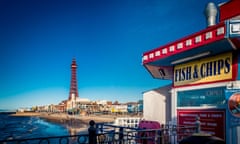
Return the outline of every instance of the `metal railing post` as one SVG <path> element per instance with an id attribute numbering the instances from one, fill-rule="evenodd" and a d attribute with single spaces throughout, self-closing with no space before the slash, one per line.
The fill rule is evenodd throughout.
<path id="1" fill-rule="evenodd" d="M 96 128 L 94 127 L 95 125 L 95 123 L 92 119 L 89 123 L 90 127 L 88 128 L 89 140 L 89 144 L 96 144 L 97 142 L 97 137 L 96 139 L 97 135 L 96 132 Z"/>
<path id="2" fill-rule="evenodd" d="M 197 116 L 196 119 L 196 133 L 200 133 L 201 131 L 201 126 L 200 117 Z"/>
<path id="3" fill-rule="evenodd" d="M 123 127 L 120 127 L 119 132 L 119 144 L 122 144 L 123 142 L 123 138 L 124 136 L 123 131 Z"/>
<path id="4" fill-rule="evenodd" d="M 162 131 L 160 130 L 155 130 L 155 144 L 162 144 Z"/>
<path id="5" fill-rule="evenodd" d="M 161 144 L 164 144 L 164 129 L 160 130 L 160 132 Z"/>

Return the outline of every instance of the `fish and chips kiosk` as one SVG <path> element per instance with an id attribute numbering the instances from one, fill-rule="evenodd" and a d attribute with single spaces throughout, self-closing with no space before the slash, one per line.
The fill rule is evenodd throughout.
<path id="1" fill-rule="evenodd" d="M 240 144 L 240 60 L 240 0 L 229 0 L 217 7 L 214 3 L 208 3 L 205 10 L 208 24 L 207 28 L 175 41 L 146 52 L 143 55 L 142 60 L 142 64 L 152 76 L 154 78 L 162 80 L 172 80 L 171 93 L 171 112 L 171 121 L 175 121 L 177 125 L 181 125 L 190 126 L 195 125 L 196 117 L 200 118 L 201 128 L 201 132 L 207 133 L 224 139 L 229 144 Z M 219 11 L 219 17 L 216 16 Z M 216 23 L 218 17 L 219 18 L 218 23 Z"/>

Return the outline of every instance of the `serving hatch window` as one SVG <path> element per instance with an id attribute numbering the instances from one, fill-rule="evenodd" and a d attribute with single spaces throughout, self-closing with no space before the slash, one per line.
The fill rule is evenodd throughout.
<path id="1" fill-rule="evenodd" d="M 225 103 L 225 95 L 224 90 L 227 88 L 223 87 L 217 87 L 215 88 L 210 88 L 194 90 L 182 91 L 177 92 L 177 106 L 180 107 L 198 106 L 217 106 L 224 105 Z"/>

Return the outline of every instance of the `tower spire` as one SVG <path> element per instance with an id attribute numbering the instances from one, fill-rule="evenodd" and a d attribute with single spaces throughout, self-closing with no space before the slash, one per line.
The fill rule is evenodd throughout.
<path id="1" fill-rule="evenodd" d="M 67 99 L 72 100 L 76 100 L 76 99 L 78 96 L 77 79 L 77 67 L 76 60 L 77 59 L 73 58 L 71 66 L 71 83 L 70 87 L 69 98 Z"/>

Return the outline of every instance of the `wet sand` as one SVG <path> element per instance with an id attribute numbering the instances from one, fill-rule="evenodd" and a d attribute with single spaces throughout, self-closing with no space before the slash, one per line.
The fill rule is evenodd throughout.
<path id="1" fill-rule="evenodd" d="M 39 116 L 37 117 L 43 118 L 49 121 L 62 124 L 67 124 L 71 125 L 75 123 L 77 123 L 88 124 L 90 120 L 94 120 L 97 123 L 107 123 L 114 122 L 115 118 L 115 117 L 107 115 L 96 115 L 98 116 L 92 115 L 88 116 L 74 115 L 70 115 L 63 113 L 46 113 L 28 112 L 17 112 L 17 113 L 10 115 L 13 116 Z"/>
<path id="2" fill-rule="evenodd" d="M 41 113 L 35 112 L 17 112 L 10 115 L 13 116 L 37 116 L 41 115 Z"/>
<path id="3" fill-rule="evenodd" d="M 30 112 L 17 112 L 9 115 L 16 117 L 36 117 L 44 120 L 45 121 L 63 126 L 64 127 L 67 129 L 69 134 L 72 135 L 82 134 L 86 134 L 88 133 L 89 123 L 90 120 L 94 120 L 96 124 L 97 123 L 111 123 L 115 121 L 115 117 L 110 115 L 91 115 L 87 116 L 83 115 L 70 115 L 63 113 L 50 113 L 42 112 L 44 113 Z"/>

